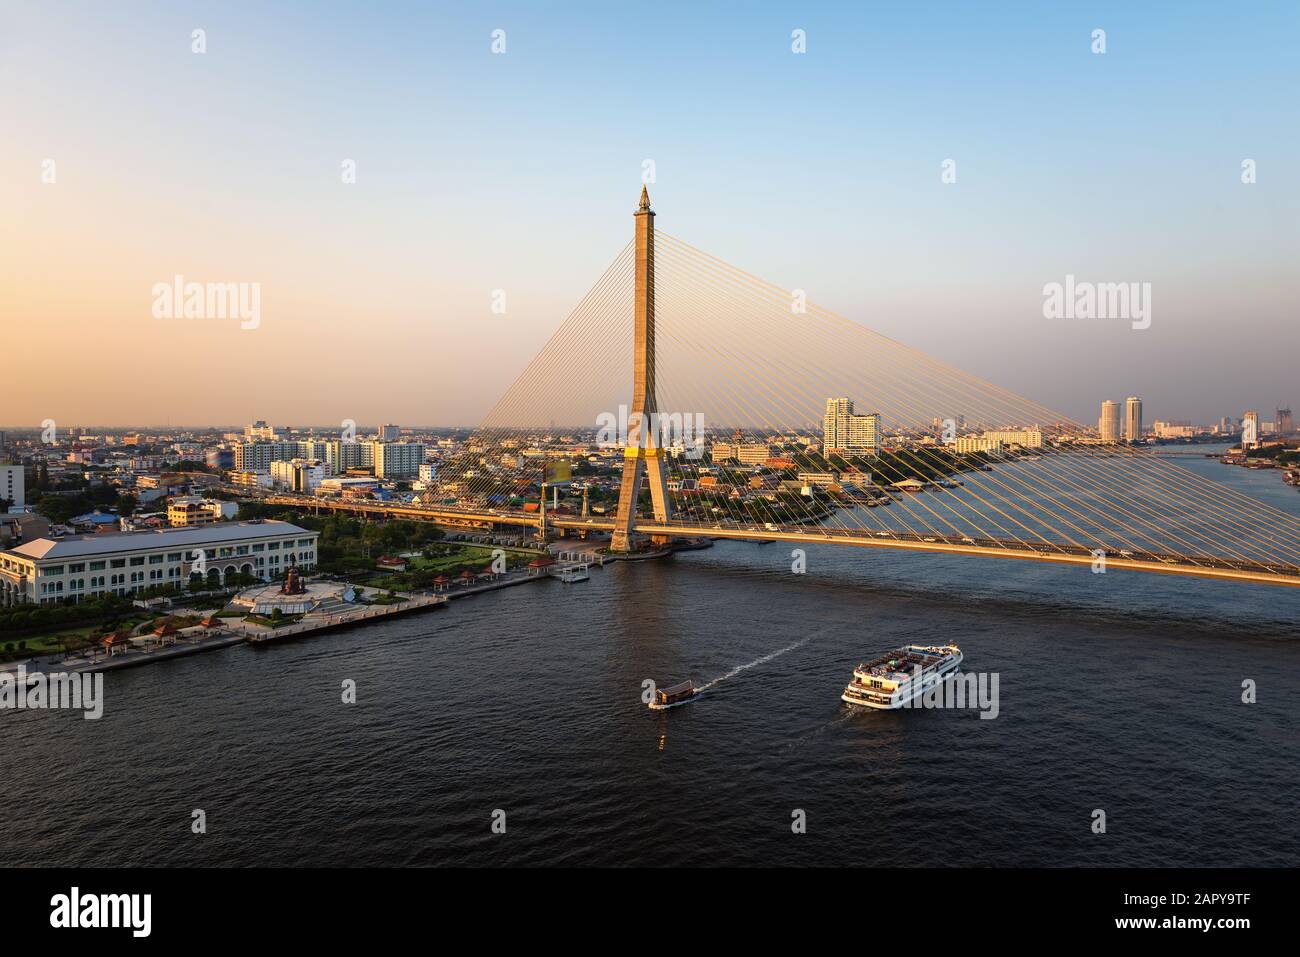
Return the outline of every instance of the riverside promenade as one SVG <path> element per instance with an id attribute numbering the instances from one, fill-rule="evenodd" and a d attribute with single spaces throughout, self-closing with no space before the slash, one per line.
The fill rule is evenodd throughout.
<path id="1" fill-rule="evenodd" d="M 518 570 L 505 573 L 491 580 L 464 585 L 453 585 L 445 591 L 432 594 L 395 594 L 403 600 L 390 604 L 361 604 L 334 609 L 329 613 L 274 627 L 270 627 L 236 618 L 224 618 L 211 627 L 195 626 L 178 630 L 165 643 L 161 640 L 150 646 L 130 648 L 110 654 L 102 652 L 59 659 L 55 656 L 42 656 L 5 665 L 0 671 L 14 673 L 21 664 L 28 673 L 93 673 L 135 667 L 244 644 L 258 645 L 298 639 L 350 627 L 376 623 L 395 616 L 447 608 L 450 602 L 475 595 L 548 579 L 549 568 L 534 571 Z M 385 593 L 376 589 L 360 588 L 361 595 L 372 598 Z"/>

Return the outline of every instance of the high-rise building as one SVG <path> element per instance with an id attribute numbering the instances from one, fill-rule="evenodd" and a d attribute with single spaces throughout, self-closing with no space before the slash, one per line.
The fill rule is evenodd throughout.
<path id="1" fill-rule="evenodd" d="M 1276 410 L 1275 423 L 1275 428 L 1278 433 L 1284 435 L 1289 434 L 1295 431 L 1294 422 L 1292 411 L 1288 408 L 1280 408 Z"/>
<path id="2" fill-rule="evenodd" d="M 1133 443 L 1141 440 L 1143 432 L 1142 415 L 1142 400 L 1134 395 L 1125 399 L 1124 437 L 1128 442 Z"/>
<path id="3" fill-rule="evenodd" d="M 855 414 L 853 400 L 846 397 L 827 398 L 823 427 L 823 446 L 826 451 L 835 451 L 853 454 L 876 454 L 880 451 L 881 417 L 879 413 Z"/>
<path id="4" fill-rule="evenodd" d="M 419 467 L 425 460 L 426 448 L 422 443 L 399 442 L 375 442 L 373 446 L 374 473 L 377 478 L 414 478 L 418 476 Z"/>
<path id="5" fill-rule="evenodd" d="M 234 449 L 234 469 L 241 471 L 251 471 L 268 472 L 272 461 L 287 460 L 299 456 L 298 443 L 289 442 L 256 440 L 237 444 Z"/>
<path id="6" fill-rule="evenodd" d="M 25 482 L 24 467 L 20 465 L 0 465 L 0 499 L 8 499 L 15 506 L 25 506 Z"/>
<path id="7" fill-rule="evenodd" d="M 387 442 L 394 442 L 400 440 L 401 430 L 400 426 L 393 424 L 383 424 L 380 429 L 378 437 L 380 441 Z"/>
<path id="8" fill-rule="evenodd" d="M 1111 400 L 1105 400 L 1102 404 L 1099 425 L 1100 438 L 1104 443 L 1117 443 L 1120 438 L 1120 416 L 1118 403 Z"/>
<path id="9" fill-rule="evenodd" d="M 328 468 L 334 474 L 341 475 L 349 469 L 374 467 L 374 451 L 376 443 L 369 441 L 353 441 L 333 440 L 326 443 L 323 457 Z"/>
<path id="10" fill-rule="evenodd" d="M 1247 410 L 1244 414 L 1242 422 L 1242 448 L 1257 448 L 1260 444 L 1261 437 L 1259 416 L 1257 410 Z"/>
<path id="11" fill-rule="evenodd" d="M 272 462 L 296 459 L 322 460 L 333 466 L 331 449 L 340 443 L 309 439 L 298 441 L 268 441 L 260 440 L 235 444 L 233 451 L 233 468 L 242 471 L 269 471 Z M 371 443 L 355 443 L 354 448 L 368 447 Z M 358 457 L 363 457 L 363 453 L 357 452 Z"/>

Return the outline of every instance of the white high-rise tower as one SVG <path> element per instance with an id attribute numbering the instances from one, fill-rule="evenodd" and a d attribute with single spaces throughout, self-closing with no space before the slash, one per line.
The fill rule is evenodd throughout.
<path id="1" fill-rule="evenodd" d="M 1142 419 L 1142 399 L 1131 395 L 1125 401 L 1124 438 L 1131 443 L 1139 441 L 1142 437 L 1143 428 Z"/>

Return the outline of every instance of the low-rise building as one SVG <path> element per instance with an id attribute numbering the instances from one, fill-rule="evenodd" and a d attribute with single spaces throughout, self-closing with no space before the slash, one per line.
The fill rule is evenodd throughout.
<path id="1" fill-rule="evenodd" d="M 1155 437 L 1163 439 L 1175 439 L 1190 438 L 1209 431 L 1208 429 L 1185 421 L 1156 421 L 1153 426 Z"/>
<path id="2" fill-rule="evenodd" d="M 230 472 L 228 478 L 232 485 L 256 488 L 271 488 L 273 483 L 269 472 L 240 470 Z"/>
<path id="3" fill-rule="evenodd" d="M 226 519 L 232 518 L 237 514 L 238 508 L 237 503 L 207 499 L 195 496 L 175 497 L 168 504 L 168 523 L 174 527 L 185 527 L 210 524 Z"/>
<path id="4" fill-rule="evenodd" d="M 827 488 L 839 482 L 839 473 L 832 471 L 803 471 L 796 474 L 800 484 L 815 487 Z"/>
<path id="5" fill-rule="evenodd" d="M 873 474 L 871 471 L 857 470 L 849 470 L 842 473 L 840 477 L 840 484 L 859 488 L 870 487 L 873 483 Z"/>
<path id="6" fill-rule="evenodd" d="M 378 480 L 372 477 L 354 476 L 342 476 L 324 479 L 317 485 L 316 494 L 337 496 L 348 492 L 357 493 L 368 493 L 377 488 L 379 484 Z"/>
<path id="7" fill-rule="evenodd" d="M 964 454 L 981 452 L 988 453 L 1001 453 L 1004 444 L 998 439 L 974 436 L 958 436 L 953 442 L 953 448 L 956 453 Z"/>
<path id="8" fill-rule="evenodd" d="M 219 585 L 244 573 L 267 581 L 295 566 L 308 571 L 316 566 L 318 533 L 286 522 L 267 520 L 122 533 L 35 539 L 0 553 L 0 604 L 49 604 L 107 594 L 126 596 L 160 585 L 182 586 L 196 577 Z"/>
<path id="9" fill-rule="evenodd" d="M 286 461 L 275 461 L 271 463 L 270 472 L 274 486 L 300 493 L 309 493 L 318 486 L 326 477 L 327 469 L 322 460 L 309 460 L 298 458 Z"/>
<path id="10" fill-rule="evenodd" d="M 68 519 L 67 525 L 79 533 L 86 534 L 95 534 L 116 532 L 119 528 L 119 516 L 110 512 L 95 511 L 76 516 Z"/>
<path id="11" fill-rule="evenodd" d="M 772 450 L 767 444 L 741 443 L 720 443 L 716 442 L 711 446 L 712 458 L 716 462 L 733 459 L 744 465 L 763 465 L 773 455 Z"/>
<path id="12" fill-rule="evenodd" d="M 981 434 L 984 439 L 999 442 L 1004 445 L 1015 445 L 1025 448 L 1041 448 L 1043 444 L 1042 431 L 1034 429 L 985 431 Z"/>
<path id="13" fill-rule="evenodd" d="M 4 547 L 48 535 L 50 527 L 48 519 L 34 512 L 25 512 L 0 513 L 0 546 Z"/>

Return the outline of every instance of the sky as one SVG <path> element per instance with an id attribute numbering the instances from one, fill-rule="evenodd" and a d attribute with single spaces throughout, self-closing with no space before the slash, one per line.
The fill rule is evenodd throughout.
<path id="1" fill-rule="evenodd" d="M 1095 421 L 1101 400 L 1142 395 L 1147 418 L 1204 421 L 1300 401 L 1297 385 L 1300 219 L 1300 4 L 844 3 L 116 3 L 0 1 L 0 426 L 279 423 L 477 424 L 626 245 L 647 159 L 658 228 L 823 306 L 1082 421 Z M 1150 283 L 1150 322 L 1044 316 L 1044 285 L 1079 281 Z M 187 281 L 257 284 L 258 319 L 160 317 L 157 287 Z M 792 51 L 793 30 L 804 30 L 806 53 Z M 1105 53 L 1093 52 L 1095 30 L 1105 30 Z M 1243 161 L 1253 160 L 1255 182 L 1243 183 Z"/>

